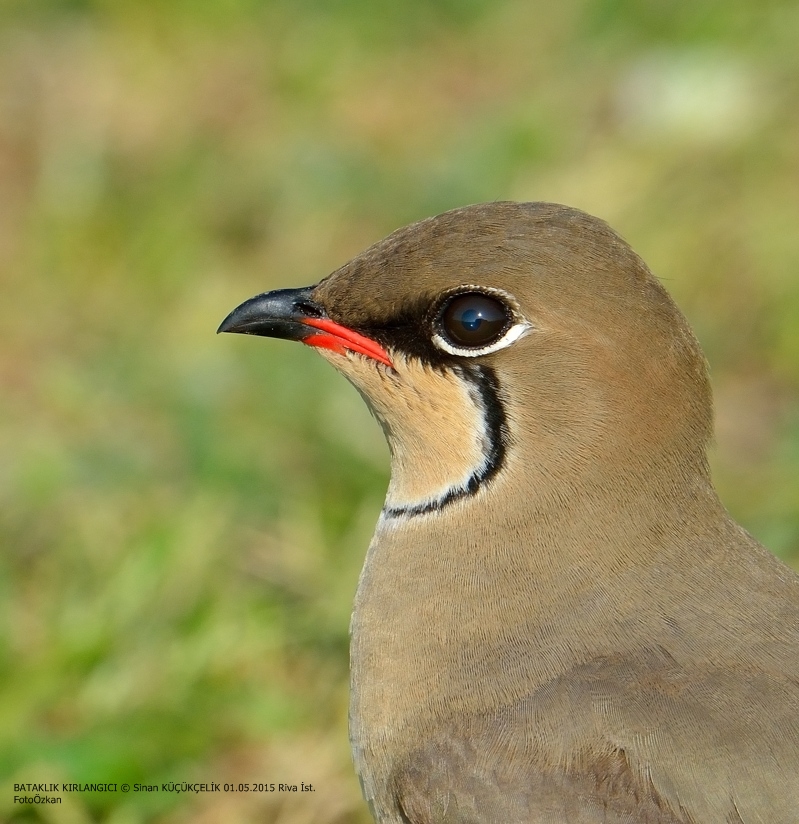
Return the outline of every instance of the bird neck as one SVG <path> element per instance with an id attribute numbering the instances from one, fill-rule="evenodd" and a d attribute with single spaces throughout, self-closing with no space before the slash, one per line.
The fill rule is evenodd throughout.
<path id="1" fill-rule="evenodd" d="M 410 736 L 419 724 L 436 724 L 444 714 L 481 712 L 517 701 L 568 669 L 612 647 L 617 654 L 627 644 L 636 645 L 666 613 L 658 605 L 665 568 L 691 574 L 685 559 L 696 552 L 695 565 L 710 565 L 706 550 L 729 522 L 709 483 L 699 480 L 682 495 L 656 498 L 650 489 L 614 490 L 574 499 L 567 494 L 538 496 L 527 490 L 509 488 L 507 479 L 499 478 L 486 490 L 445 510 L 404 518 L 381 518 L 360 579 L 352 620 L 352 737 L 357 749 L 365 735 Z M 490 682 L 491 690 L 473 690 L 472 684 Z M 490 504 L 502 501 L 501 513 Z"/>

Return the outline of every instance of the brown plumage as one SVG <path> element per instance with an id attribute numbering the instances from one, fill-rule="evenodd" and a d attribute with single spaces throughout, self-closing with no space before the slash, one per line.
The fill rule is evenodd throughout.
<path id="1" fill-rule="evenodd" d="M 493 203 L 459 209 L 396 231 L 312 288 L 259 295 L 232 312 L 220 330 L 294 338 L 313 345 L 360 390 L 382 424 L 392 452 L 392 479 L 358 587 L 352 622 L 351 740 L 365 796 L 379 824 L 623 824 L 794 824 L 799 821 L 799 579 L 730 518 L 713 489 L 705 456 L 712 425 L 710 390 L 702 353 L 683 316 L 640 258 L 605 223 L 576 210 L 552 204 Z"/>

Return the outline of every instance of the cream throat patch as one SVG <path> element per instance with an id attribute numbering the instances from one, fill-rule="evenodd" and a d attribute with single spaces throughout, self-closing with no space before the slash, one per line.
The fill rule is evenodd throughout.
<path id="1" fill-rule="evenodd" d="M 388 519 L 432 513 L 456 501 L 473 495 L 499 472 L 504 463 L 508 439 L 508 426 L 496 376 L 490 367 L 474 363 L 444 367 L 432 366 L 415 359 L 392 354 L 393 369 L 356 354 L 341 355 L 322 351 L 322 355 L 349 379 L 363 396 L 385 431 L 391 453 L 392 469 L 383 516 Z"/>

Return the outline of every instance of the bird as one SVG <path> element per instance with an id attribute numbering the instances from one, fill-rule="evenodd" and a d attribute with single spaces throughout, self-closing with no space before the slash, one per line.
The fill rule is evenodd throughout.
<path id="1" fill-rule="evenodd" d="M 491 202 L 458 208 L 399 229 L 311 287 L 266 292 L 242 303 L 225 318 L 218 331 L 296 340 L 313 347 L 356 387 L 380 423 L 389 445 L 392 475 L 357 587 L 350 629 L 350 742 L 364 797 L 377 824 L 796 824 L 799 820 L 799 577 L 733 520 L 715 492 L 706 455 L 712 435 L 712 400 L 706 361 L 690 326 L 661 283 L 628 244 L 603 221 L 574 208 L 552 203 Z"/>

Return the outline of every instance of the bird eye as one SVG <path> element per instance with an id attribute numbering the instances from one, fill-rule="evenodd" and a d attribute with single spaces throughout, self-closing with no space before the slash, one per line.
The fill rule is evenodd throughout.
<path id="1" fill-rule="evenodd" d="M 453 345 L 465 347 L 481 347 L 489 345 L 499 339 L 512 323 L 512 317 L 508 308 L 499 299 L 480 293 L 463 293 L 454 296 L 445 304 L 439 318 L 442 332 Z"/>

